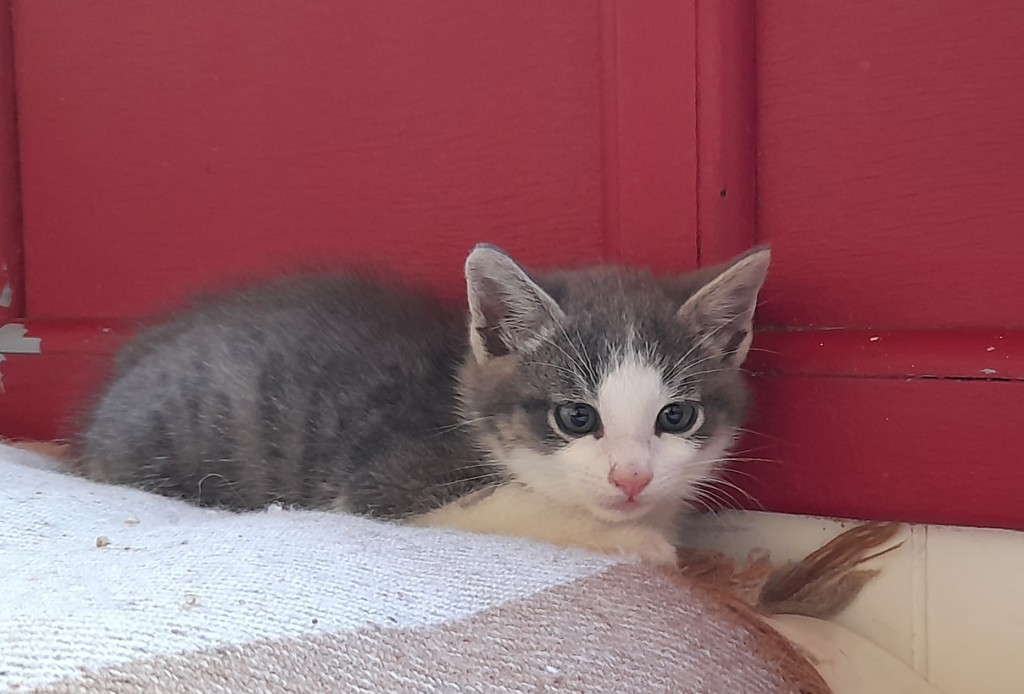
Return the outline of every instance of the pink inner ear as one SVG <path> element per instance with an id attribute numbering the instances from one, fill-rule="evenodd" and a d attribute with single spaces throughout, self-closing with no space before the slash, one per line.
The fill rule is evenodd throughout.
<path id="1" fill-rule="evenodd" d="M 736 354 L 748 336 L 748 331 L 744 326 L 744 328 L 731 333 L 728 340 L 723 347 L 723 353 L 727 355 Z"/>
<path id="2" fill-rule="evenodd" d="M 510 312 L 507 302 L 503 298 L 504 293 L 500 285 L 496 281 L 489 278 L 481 278 L 478 282 L 478 290 L 475 296 L 477 307 L 482 319 L 483 324 L 476 327 L 487 353 L 493 356 L 505 356 L 510 350 L 501 333 L 501 325 L 508 320 Z"/>
<path id="3" fill-rule="evenodd" d="M 679 309 L 678 316 L 694 332 L 704 334 L 706 344 L 721 351 L 733 363 L 738 364 L 743 362 L 746 356 L 745 346 L 749 338 L 758 295 L 766 276 L 770 255 L 766 249 L 746 255 L 724 270 L 694 295 Z"/>

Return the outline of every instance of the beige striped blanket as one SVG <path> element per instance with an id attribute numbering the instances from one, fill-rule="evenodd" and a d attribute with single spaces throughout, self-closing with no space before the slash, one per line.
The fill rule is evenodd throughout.
<path id="1" fill-rule="evenodd" d="M 676 572 L 659 571 L 614 558 L 558 549 L 521 540 L 382 524 L 342 515 L 277 509 L 244 515 L 199 508 L 130 489 L 103 486 L 62 473 L 45 457 L 0 445 L 0 690 L 56 692 L 591 692 L 814 693 L 830 691 L 808 659 L 741 602 L 688 581 Z"/>

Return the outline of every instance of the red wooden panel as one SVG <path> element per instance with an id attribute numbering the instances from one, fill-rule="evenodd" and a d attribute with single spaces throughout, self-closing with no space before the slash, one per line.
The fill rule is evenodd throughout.
<path id="1" fill-rule="evenodd" d="M 446 3 L 249 0 L 223 3 L 35 0 L 16 2 L 28 256 L 40 258 L 29 278 L 29 310 L 34 317 L 134 315 L 177 299 L 185 288 L 224 282 L 233 276 L 346 261 L 384 265 L 453 290 L 465 250 L 481 239 L 502 243 L 529 263 L 562 265 L 604 258 L 643 261 L 663 270 L 679 270 L 695 264 L 694 7 L 665 0 L 648 3 L 545 2 L 489 3 L 461 0 Z M 671 80 L 657 67 L 675 65 Z"/>
<path id="2" fill-rule="evenodd" d="M 757 416 L 750 428 L 768 435 L 751 435 L 741 447 L 747 456 L 771 461 L 743 463 L 736 478 L 765 508 L 824 515 L 1024 529 L 1024 507 L 1021 503 L 1024 469 L 1020 462 L 1022 444 L 1021 413 L 1024 409 L 1024 382 L 834 378 L 785 376 L 757 378 Z"/>
<path id="3" fill-rule="evenodd" d="M 8 2 L 0 0 L 0 324 L 21 314 L 23 303 L 20 202 L 13 54 L 10 7 Z"/>
<path id="4" fill-rule="evenodd" d="M 15 2 L 22 135 L 26 254 L 33 262 L 28 278 L 28 310 L 32 316 L 114 316 L 139 314 L 179 298 L 184 288 L 220 283 L 234 275 L 353 260 L 390 266 L 448 288 L 456 288 L 463 256 L 475 241 L 491 239 L 535 264 L 563 264 L 603 258 L 602 95 L 601 51 L 605 43 L 600 4 L 589 0 L 480 3 L 475 0 L 346 2 L 323 0 L 145 1 L 23 0 Z"/>
<path id="5" fill-rule="evenodd" d="M 110 358 L 83 354 L 6 354 L 1 366 L 4 391 L 0 399 L 0 434 L 5 438 L 35 440 L 54 440 L 71 436 L 77 429 L 79 418 L 107 372 L 110 364 Z"/>
<path id="6" fill-rule="evenodd" d="M 1014 0 L 869 0 L 862 2 L 821 2 L 817 0 L 764 0 L 758 4 L 759 236 L 774 245 L 775 265 L 762 318 L 774 324 L 886 328 L 974 326 L 1024 326 L 1024 168 L 1024 4 Z"/>
<path id="7" fill-rule="evenodd" d="M 607 140 L 614 147 L 606 150 L 605 171 L 609 210 L 606 242 L 607 258 L 666 272 L 695 267 L 697 256 L 697 163 L 695 39 L 695 5 L 674 0 L 605 1 L 605 19 L 608 30 L 606 53 L 606 128 L 616 133 Z"/>
<path id="8" fill-rule="evenodd" d="M 744 251 L 756 242 L 756 225 L 756 123 L 755 22 L 754 3 L 749 1 L 698 0 L 696 4 L 697 16 L 697 60 L 698 200 L 699 257 L 701 265 L 714 265 Z"/>
<path id="9" fill-rule="evenodd" d="M 531 265 L 565 265 L 604 259 L 646 264 L 667 272 L 696 266 L 695 20 L 693 6 L 665 0 L 642 4 L 586 0 L 482 4 L 467 0 L 431 5 L 404 0 L 355 3 L 255 1 L 221 3 L 15 1 L 27 251 L 31 264 L 28 310 L 32 334 L 44 335 L 43 357 L 16 358 L 7 369 L 17 371 L 34 358 L 108 350 L 119 338 L 99 332 L 90 317 L 131 317 L 161 308 L 193 290 L 275 271 L 356 263 L 394 268 L 454 294 L 462 291 L 461 261 L 477 240 L 497 241 Z M 69 390 L 16 388 L 0 395 L 0 429 L 11 434 L 27 421 L 18 413 L 25 397 L 52 414 L 74 407 Z"/>
<path id="10" fill-rule="evenodd" d="M 801 332 L 760 332 L 745 367 L 750 371 L 791 376 L 848 376 L 862 378 L 898 378 L 902 377 L 1024 381 L 1024 329 L 984 328 L 947 331 L 864 331 L 828 330 Z"/>

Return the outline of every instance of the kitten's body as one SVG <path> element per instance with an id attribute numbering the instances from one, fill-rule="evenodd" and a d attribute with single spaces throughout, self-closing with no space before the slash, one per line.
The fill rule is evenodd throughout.
<path id="1" fill-rule="evenodd" d="M 251 510 L 276 502 L 315 508 L 334 508 L 394 520 L 430 510 L 484 486 L 482 475 L 496 471 L 472 467 L 483 462 L 459 424 L 453 376 L 467 347 L 463 318 L 426 298 L 357 279 L 324 277 L 279 282 L 201 306 L 140 336 L 117 360 L 115 380 L 94 413 L 84 439 L 87 464 L 92 475 L 117 483 L 128 483 L 208 504 Z"/>
<path id="2" fill-rule="evenodd" d="M 767 263 L 767 252 L 740 291 L 733 315 L 715 319 L 713 309 L 730 296 L 699 297 L 733 270 L 720 268 L 673 283 L 660 282 L 643 273 L 611 268 L 554 274 L 536 283 L 496 249 L 481 246 L 467 261 L 471 325 L 467 336 L 465 314 L 416 293 L 347 277 L 288 280 L 202 305 L 142 334 L 119 355 L 114 380 L 101 398 L 81 439 L 83 471 L 96 478 L 235 509 L 256 509 L 272 503 L 338 510 L 384 519 L 527 536 L 560 544 L 633 552 L 657 561 L 671 561 L 672 550 L 665 538 L 677 513 L 717 469 L 746 406 L 746 393 L 738 369 L 749 338 L 749 314 Z M 701 418 L 685 436 L 655 431 L 655 421 L 668 402 L 699 402 Z M 600 415 L 600 427 L 587 434 L 568 434 L 555 420 L 559 403 L 583 403 Z"/>

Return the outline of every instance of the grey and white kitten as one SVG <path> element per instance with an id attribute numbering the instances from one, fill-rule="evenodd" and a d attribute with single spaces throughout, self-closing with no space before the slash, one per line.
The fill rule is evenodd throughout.
<path id="1" fill-rule="evenodd" d="M 749 348 L 755 303 L 769 264 L 769 250 L 756 249 L 727 264 L 672 279 L 658 279 L 645 272 L 608 266 L 532 277 L 498 248 L 481 244 L 466 259 L 469 317 L 419 293 L 349 276 L 289 279 L 202 304 L 141 334 L 119 354 L 112 382 L 101 396 L 79 440 L 81 470 L 93 478 L 234 509 L 256 509 L 275 503 L 341 511 L 387 520 L 527 537 L 558 544 L 633 554 L 657 563 L 673 563 L 673 521 L 719 472 L 747 406 L 748 394 L 740 368 Z"/>

